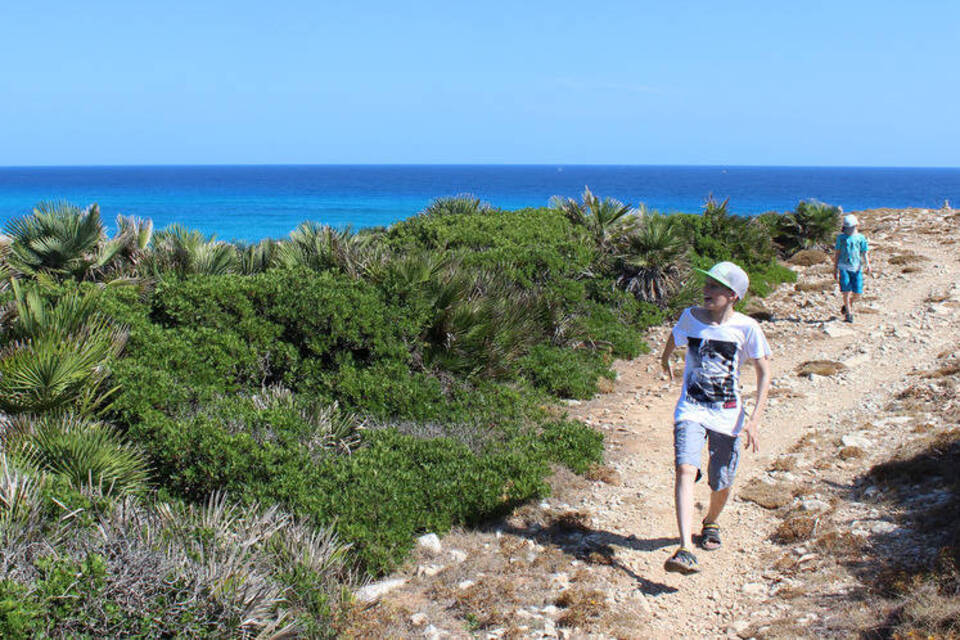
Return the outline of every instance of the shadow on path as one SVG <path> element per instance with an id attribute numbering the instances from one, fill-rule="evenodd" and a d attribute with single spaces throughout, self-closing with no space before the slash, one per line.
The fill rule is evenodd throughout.
<path id="1" fill-rule="evenodd" d="M 581 520 L 573 518 L 565 519 L 561 517 L 547 526 L 535 525 L 528 527 L 518 527 L 506 524 L 497 528 L 504 533 L 529 539 L 541 545 L 554 547 L 588 564 L 595 565 L 606 565 L 620 571 L 634 580 L 643 594 L 652 596 L 678 592 L 676 588 L 643 577 L 621 561 L 616 554 L 618 548 L 649 552 L 677 544 L 677 539 L 673 537 L 665 537 L 646 539 L 640 539 L 635 536 L 626 536 L 586 526 Z"/>

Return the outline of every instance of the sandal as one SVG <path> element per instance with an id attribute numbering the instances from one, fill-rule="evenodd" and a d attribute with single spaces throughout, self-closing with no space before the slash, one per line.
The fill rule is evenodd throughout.
<path id="1" fill-rule="evenodd" d="M 712 551 L 721 548 L 720 528 L 718 524 L 714 523 L 704 523 L 699 541 L 699 545 L 703 550 Z"/>
<path id="2" fill-rule="evenodd" d="M 681 547 L 665 563 L 664 567 L 666 571 L 671 572 L 680 573 L 684 575 L 689 575 L 700 571 L 697 559 L 689 550 Z"/>

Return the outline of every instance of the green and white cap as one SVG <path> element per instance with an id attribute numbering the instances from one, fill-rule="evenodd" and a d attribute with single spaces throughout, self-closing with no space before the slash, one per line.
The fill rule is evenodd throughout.
<path id="1" fill-rule="evenodd" d="M 739 299 L 743 299 L 749 287 L 749 278 L 745 271 L 737 265 L 731 262 L 721 262 L 716 264 L 708 271 L 700 269 L 693 269 L 719 282 L 735 292 Z"/>

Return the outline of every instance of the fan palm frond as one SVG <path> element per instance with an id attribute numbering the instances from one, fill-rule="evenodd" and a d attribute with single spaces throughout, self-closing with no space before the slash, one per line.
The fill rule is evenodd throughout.
<path id="1" fill-rule="evenodd" d="M 601 199 L 592 193 L 587 186 L 585 187 L 581 203 L 571 198 L 552 197 L 549 205 L 560 212 L 575 225 L 583 227 L 600 249 L 604 252 L 610 252 L 618 240 L 628 233 L 635 226 L 642 215 L 642 210 L 634 210 L 630 205 L 611 198 Z"/>
<path id="2" fill-rule="evenodd" d="M 67 479 L 77 488 L 94 487 L 106 495 L 140 493 L 146 488 L 148 469 L 145 456 L 126 442 L 112 426 L 67 414 L 38 417 L 20 417 L 15 420 L 5 439 L 5 447 L 19 457 L 30 461 L 33 466 L 42 471 L 57 474 Z"/>
<path id="3" fill-rule="evenodd" d="M 633 294 L 640 300 L 657 304 L 661 304 L 680 287 L 688 245 L 672 217 L 656 214 L 648 214 L 643 217 L 641 222 L 633 232 L 627 237 L 623 253 L 620 258 L 620 273 L 617 280 L 617 284 Z"/>

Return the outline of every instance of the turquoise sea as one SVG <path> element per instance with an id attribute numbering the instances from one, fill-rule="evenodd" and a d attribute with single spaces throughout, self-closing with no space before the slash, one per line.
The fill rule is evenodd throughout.
<path id="1" fill-rule="evenodd" d="M 0 167 L 0 224 L 27 213 L 41 200 L 66 200 L 82 205 L 98 202 L 105 219 L 110 221 L 118 214 L 152 218 L 158 228 L 177 222 L 221 238 L 253 241 L 266 237 L 283 237 L 305 219 L 338 226 L 366 227 L 389 224 L 417 213 L 437 197 L 470 193 L 497 207 L 508 209 L 545 206 L 553 195 L 578 197 L 586 184 L 597 194 L 663 211 L 697 212 L 709 193 L 720 199 L 729 197 L 732 212 L 748 215 L 792 209 L 799 200 L 813 198 L 843 206 L 847 211 L 875 207 L 940 207 L 946 199 L 960 206 L 960 168 L 834 168 L 710 166 L 424 165 L 252 166 Z"/>

